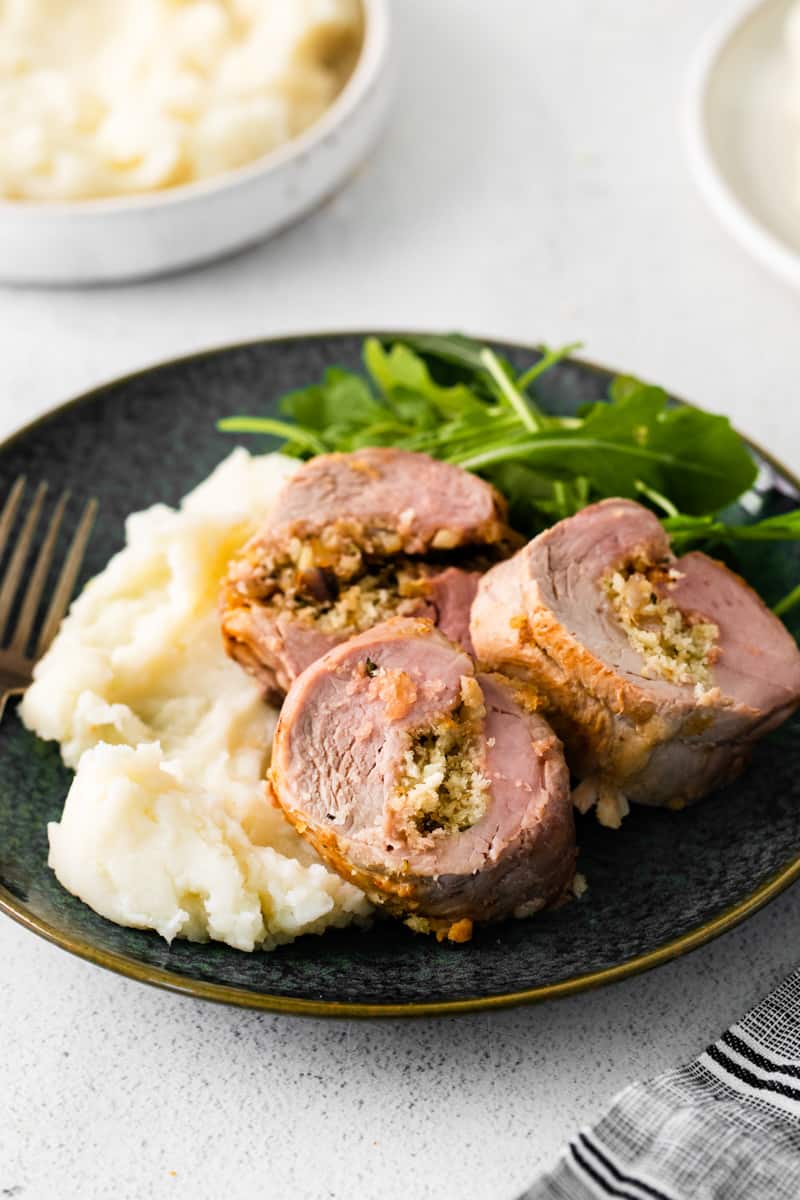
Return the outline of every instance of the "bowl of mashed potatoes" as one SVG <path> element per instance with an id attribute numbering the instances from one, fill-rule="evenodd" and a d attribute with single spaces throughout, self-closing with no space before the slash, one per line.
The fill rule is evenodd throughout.
<path id="1" fill-rule="evenodd" d="M 0 8 L 0 276 L 9 281 L 62 284 L 111 281 L 153 275 L 210 259 L 266 237 L 317 206 L 351 175 L 376 138 L 388 103 L 388 0 L 12 0 Z"/>

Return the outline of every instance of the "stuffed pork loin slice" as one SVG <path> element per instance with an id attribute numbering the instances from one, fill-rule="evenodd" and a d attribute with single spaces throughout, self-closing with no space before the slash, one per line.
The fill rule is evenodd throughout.
<path id="1" fill-rule="evenodd" d="M 800 653 L 792 636 L 749 586 L 723 564 L 697 551 L 675 559 L 661 524 L 649 510 L 632 501 L 611 499 L 591 506 L 545 531 L 509 560 L 491 569 L 482 579 L 472 612 L 471 633 L 476 653 L 483 662 L 532 682 L 546 698 L 548 715 L 564 741 L 570 766 L 582 782 L 575 799 L 582 809 L 597 801 L 600 820 L 615 826 L 627 810 L 627 800 L 679 808 L 736 776 L 746 764 L 754 741 L 787 718 L 800 703 Z"/>
<path id="2" fill-rule="evenodd" d="M 285 692 L 299 673 L 335 645 L 393 615 L 431 618 L 447 636 L 469 646 L 469 613 L 480 572 L 520 543 L 507 527 L 505 501 L 490 485 L 458 468 L 417 453 L 388 448 L 366 448 L 357 452 L 320 456 L 303 465 L 285 486 L 265 525 L 232 564 L 223 587 L 221 606 L 222 632 L 228 652 L 273 692 Z"/>
<path id="3" fill-rule="evenodd" d="M 419 929 L 458 941 L 469 938 L 473 923 L 532 913 L 562 898 L 574 878 L 576 849 L 568 773 L 559 741 L 525 690 L 493 675 L 477 674 L 473 659 L 423 620 L 395 618 L 339 645 L 306 670 L 293 684 L 283 706 L 274 741 L 270 778 L 275 797 L 289 820 L 331 867 L 365 891 L 371 900 Z"/>

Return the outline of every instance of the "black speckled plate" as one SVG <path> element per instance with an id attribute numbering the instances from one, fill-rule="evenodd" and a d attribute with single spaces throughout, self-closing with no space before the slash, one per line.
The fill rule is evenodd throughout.
<path id="1" fill-rule="evenodd" d="M 581 866 L 590 889 L 581 901 L 527 921 L 513 921 L 478 932 L 467 946 L 441 945 L 384 921 L 368 932 L 344 931 L 306 938 L 271 953 L 244 954 L 218 944 L 165 943 L 154 933 L 116 927 L 64 892 L 47 866 L 46 822 L 58 818 L 70 780 L 55 744 L 41 742 L 22 728 L 12 707 L 0 725 L 0 908 L 32 930 L 74 953 L 134 978 L 209 999 L 296 1013 L 362 1016 L 451 1012 L 537 1000 L 589 988 L 659 964 L 710 939 L 748 916 L 800 875 L 800 720 L 785 725 L 756 749 L 753 766 L 738 783 L 682 814 L 636 808 L 618 833 L 602 830 L 591 818 L 581 823 Z M 330 363 L 357 366 L 362 335 L 324 336 L 258 342 L 188 358 L 140 373 L 91 392 L 39 421 L 0 446 L 0 496 L 20 472 L 102 502 L 83 577 L 97 572 L 122 543 L 124 516 L 159 500 L 174 504 L 232 449 L 231 439 L 214 431 L 221 415 L 267 409 L 275 396 L 317 378 Z M 574 360 L 549 371 L 539 390 L 546 407 L 565 414 L 604 395 L 609 372 Z M 771 603 L 800 579 L 800 546 L 767 544 L 750 548 L 741 568 Z M 789 473 L 760 455 L 763 469 L 759 487 L 764 515 L 795 505 L 798 494 Z M 531 350 L 502 347 L 520 365 L 531 362 Z"/>

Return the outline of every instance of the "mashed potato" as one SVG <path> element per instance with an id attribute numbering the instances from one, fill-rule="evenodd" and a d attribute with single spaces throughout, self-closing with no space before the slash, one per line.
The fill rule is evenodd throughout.
<path id="1" fill-rule="evenodd" d="M 263 779 L 277 713 L 263 702 L 256 684 L 223 653 L 216 612 L 218 582 L 231 555 L 262 519 L 282 482 L 298 463 L 279 455 L 252 457 L 239 448 L 175 510 L 159 504 L 127 519 L 127 545 L 77 598 L 50 651 L 40 663 L 21 707 L 22 720 L 39 736 L 60 742 L 64 761 L 77 771 L 60 822 L 49 825 L 50 864 L 62 884 L 102 915 L 122 925 L 156 929 L 164 938 L 216 939 L 242 950 L 267 947 L 369 915 L 364 895 L 322 866 L 310 848 L 266 800 Z"/>
<path id="2" fill-rule="evenodd" d="M 353 68 L 363 35 L 360 0 L 4 0 L 0 5 L 0 195 L 13 200 L 63 201 L 161 189 L 210 176 L 246 164 L 304 131 L 330 105 Z"/>

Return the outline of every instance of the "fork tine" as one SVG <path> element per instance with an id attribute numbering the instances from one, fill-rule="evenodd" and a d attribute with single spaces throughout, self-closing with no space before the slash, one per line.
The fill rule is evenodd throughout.
<path id="1" fill-rule="evenodd" d="M 31 543 L 47 489 L 47 485 L 44 481 L 38 487 L 17 541 L 0 590 L 0 641 L 4 635 L 9 612 L 23 576 Z"/>
<path id="2" fill-rule="evenodd" d="M 70 493 L 65 490 L 61 495 L 54 511 L 26 591 L 22 607 L 10 645 L 10 649 L 24 655 L 30 638 L 31 632 L 55 549 L 56 541 L 61 521 Z"/>
<path id="3" fill-rule="evenodd" d="M 17 478 L 8 496 L 0 518 L 0 557 L 4 551 L 26 483 L 26 478 L 23 474 Z"/>
<path id="4" fill-rule="evenodd" d="M 69 604 L 91 532 L 99 503 L 94 499 L 90 499 L 87 503 L 60 574 L 37 645 L 35 657 L 38 659 L 48 648 L 60 624 Z"/>

